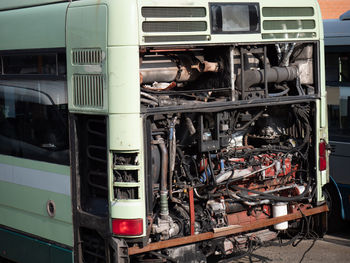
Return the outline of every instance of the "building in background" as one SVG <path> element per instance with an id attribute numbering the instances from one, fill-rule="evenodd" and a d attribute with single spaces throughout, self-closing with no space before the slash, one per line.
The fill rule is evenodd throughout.
<path id="1" fill-rule="evenodd" d="M 323 20 L 324 19 L 338 19 L 340 15 L 344 13 L 348 10 L 350 10 L 350 0 L 318 0 L 321 10 Z"/>

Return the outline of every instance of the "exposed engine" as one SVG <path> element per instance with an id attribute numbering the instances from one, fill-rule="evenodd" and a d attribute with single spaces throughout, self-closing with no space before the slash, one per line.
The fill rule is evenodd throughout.
<path id="1" fill-rule="evenodd" d="M 210 47 L 187 50 L 145 50 L 140 62 L 141 103 L 148 114 L 146 127 L 149 171 L 148 181 L 152 186 L 152 194 L 148 195 L 152 206 L 149 237 L 152 242 L 224 229 L 231 226 L 248 224 L 260 219 L 284 215 L 303 206 L 308 207 L 315 193 L 315 176 L 314 172 L 315 154 L 314 150 L 315 136 L 312 128 L 315 124 L 315 103 L 310 100 L 299 100 L 317 93 L 314 77 L 313 68 L 315 63 L 314 44 L 285 43 L 273 45 L 222 47 L 218 48 Z M 237 240 L 224 239 L 221 245 L 212 245 L 210 249 L 204 245 L 200 248 L 207 257 L 219 250 L 223 253 L 230 253 L 240 246 Z M 287 221 L 274 225 L 274 233 L 285 230 L 289 227 Z"/>
<path id="2" fill-rule="evenodd" d="M 143 50 L 140 61 L 141 104 L 148 108 L 181 105 L 200 105 L 207 102 L 219 102 L 256 99 L 277 97 L 310 95 L 315 93 L 313 68 L 315 64 L 313 53 L 315 48 L 313 44 L 285 43 L 281 44 L 259 46 L 211 47 L 193 49 L 153 50 Z"/>

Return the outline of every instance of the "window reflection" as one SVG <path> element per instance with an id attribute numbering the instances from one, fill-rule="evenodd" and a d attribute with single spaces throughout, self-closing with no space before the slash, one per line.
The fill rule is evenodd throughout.
<path id="1" fill-rule="evenodd" d="M 335 49 L 328 48 L 326 55 L 326 71 L 327 93 L 328 114 L 330 139 L 338 141 L 346 141 L 350 142 L 350 87 L 350 55 L 349 51 L 344 49 L 344 47 L 337 47 L 338 50 L 344 50 L 340 52 Z"/>
<path id="2" fill-rule="evenodd" d="M 52 81 L 26 80 L 24 81 L 0 81 L 0 153 L 25 158 L 62 164 L 69 164 L 67 115 L 68 111 L 67 106 L 67 90 L 65 81 Z"/>

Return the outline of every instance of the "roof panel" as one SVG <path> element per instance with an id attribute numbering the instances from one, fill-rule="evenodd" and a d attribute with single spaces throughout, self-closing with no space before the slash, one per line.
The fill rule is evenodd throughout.
<path id="1" fill-rule="evenodd" d="M 0 0 L 0 10 L 5 10 L 21 8 L 26 7 L 42 5 L 54 3 L 63 2 L 69 2 L 69 0 L 25 0 L 27 1 L 19 0 L 5 0 L 7 1 L 2 0 L 1 2 Z"/>

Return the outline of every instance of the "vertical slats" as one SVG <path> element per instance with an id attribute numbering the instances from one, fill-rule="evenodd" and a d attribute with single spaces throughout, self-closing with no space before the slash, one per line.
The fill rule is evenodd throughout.
<path id="1" fill-rule="evenodd" d="M 91 74 L 91 75 L 86 74 L 84 75 L 73 75 L 74 101 L 74 105 L 80 107 L 97 107 L 99 108 L 103 107 L 103 92 L 104 86 L 103 77 L 101 74 L 95 75 Z"/>
<path id="2" fill-rule="evenodd" d="M 74 49 L 72 52 L 72 63 L 75 65 L 98 64 L 101 64 L 102 62 L 102 50 L 100 49 Z"/>

